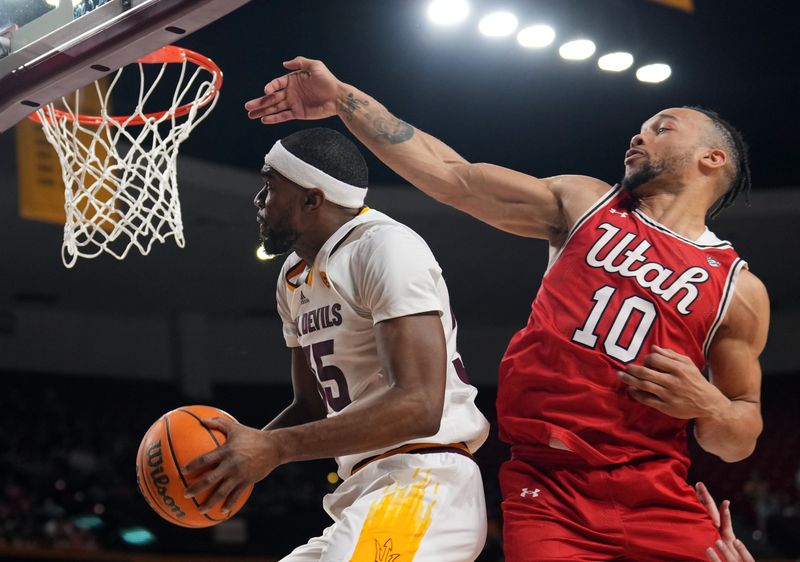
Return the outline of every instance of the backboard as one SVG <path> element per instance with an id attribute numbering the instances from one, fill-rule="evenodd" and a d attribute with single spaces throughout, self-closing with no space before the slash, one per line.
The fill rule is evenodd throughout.
<path id="1" fill-rule="evenodd" d="M 249 0 L 0 0 L 0 134 L 40 107 L 193 32 L 249 2 Z"/>

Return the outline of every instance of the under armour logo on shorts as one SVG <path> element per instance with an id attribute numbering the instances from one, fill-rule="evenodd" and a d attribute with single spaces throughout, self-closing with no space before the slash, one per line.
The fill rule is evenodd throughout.
<path id="1" fill-rule="evenodd" d="M 541 490 L 537 488 L 533 490 L 532 491 L 527 488 L 523 488 L 521 491 L 520 496 L 524 498 L 527 496 L 534 497 L 538 497 Z"/>

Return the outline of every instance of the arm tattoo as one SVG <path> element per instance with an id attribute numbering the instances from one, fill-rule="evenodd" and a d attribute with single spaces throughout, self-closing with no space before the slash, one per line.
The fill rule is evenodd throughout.
<path id="1" fill-rule="evenodd" d="M 354 113 L 360 108 L 368 106 L 369 104 L 368 100 L 360 99 L 356 99 L 353 93 L 349 93 L 344 101 L 340 102 L 342 106 L 344 113 L 348 120 L 352 119 Z"/>
<path id="2" fill-rule="evenodd" d="M 390 144 L 398 144 L 408 140 L 414 135 L 414 128 L 407 123 L 389 114 L 390 115 L 376 115 L 371 121 L 372 128 L 375 132 L 374 137 L 378 141 Z"/>
<path id="3" fill-rule="evenodd" d="M 398 144 L 408 140 L 414 135 L 414 128 L 403 121 L 391 115 L 385 110 L 376 109 L 366 113 L 365 118 L 372 130 L 372 137 L 379 142 L 390 144 Z M 368 100 L 357 98 L 352 92 L 347 94 L 346 98 L 339 102 L 343 113 L 343 117 L 350 121 L 356 112 L 371 105 Z"/>

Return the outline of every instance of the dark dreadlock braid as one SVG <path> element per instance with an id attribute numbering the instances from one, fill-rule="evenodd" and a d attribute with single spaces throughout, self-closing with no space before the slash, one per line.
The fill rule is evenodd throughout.
<path id="1" fill-rule="evenodd" d="M 721 135 L 724 147 L 734 163 L 734 172 L 727 191 L 711 208 L 708 216 L 713 219 L 720 214 L 720 212 L 734 203 L 740 193 L 744 192 L 746 204 L 750 204 L 751 175 L 749 161 L 747 153 L 748 148 L 740 132 L 716 112 L 695 106 L 683 106 L 704 114 L 712 121 L 716 130 Z"/>

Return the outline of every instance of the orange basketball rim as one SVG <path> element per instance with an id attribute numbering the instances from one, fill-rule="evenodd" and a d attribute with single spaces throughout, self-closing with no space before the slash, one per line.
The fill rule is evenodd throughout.
<path id="1" fill-rule="evenodd" d="M 64 118 L 71 121 L 75 120 L 85 126 L 98 126 L 109 121 L 113 121 L 121 125 L 141 125 L 151 120 L 159 120 L 168 113 L 177 118 L 187 115 L 193 108 L 199 109 L 211 103 L 220 90 L 223 82 L 223 74 L 221 70 L 210 58 L 188 49 L 171 45 L 167 45 L 144 57 L 138 59 L 133 63 L 150 64 L 182 64 L 186 62 L 190 62 L 210 72 L 214 77 L 213 86 L 200 100 L 194 101 L 178 106 L 173 109 L 132 116 L 127 115 L 115 116 L 88 115 L 79 113 L 72 113 L 58 109 L 54 109 L 46 115 L 45 119 L 50 120 Z M 34 122 L 41 123 L 38 111 L 28 116 Z"/>

